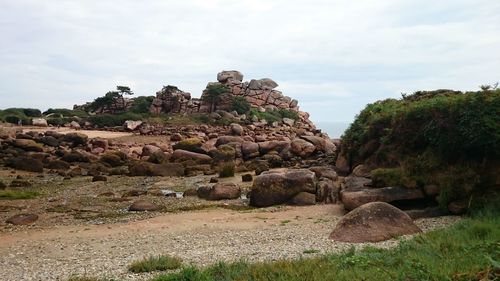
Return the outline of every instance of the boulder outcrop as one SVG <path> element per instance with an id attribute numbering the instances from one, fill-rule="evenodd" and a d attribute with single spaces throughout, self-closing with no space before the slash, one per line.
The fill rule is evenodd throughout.
<path id="1" fill-rule="evenodd" d="M 410 217 L 406 213 L 391 205 L 383 202 L 373 202 L 361 206 L 346 214 L 337 224 L 330 236 L 330 238 L 336 241 L 356 243 L 377 242 L 386 240 L 403 235 L 414 234 L 422 231 L 414 223 Z"/>
<path id="2" fill-rule="evenodd" d="M 255 178 L 253 184 L 250 197 L 250 205 L 258 207 L 264 207 L 286 203 L 296 195 L 301 192 L 306 192 L 314 194 L 316 193 L 316 182 L 314 173 L 305 169 L 299 169 L 297 170 L 291 170 L 285 173 L 265 172 Z"/>

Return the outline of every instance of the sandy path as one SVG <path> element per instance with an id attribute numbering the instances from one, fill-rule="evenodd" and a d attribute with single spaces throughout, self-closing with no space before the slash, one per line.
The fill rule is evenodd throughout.
<path id="1" fill-rule="evenodd" d="M 220 209 L 164 215 L 141 221 L 103 225 L 73 226 L 56 227 L 42 230 L 29 230 L 0 236 L 0 280 L 66 280 L 71 274 L 98 276 L 112 276 L 124 280 L 148 280 L 153 274 L 127 274 L 127 267 L 131 262 L 149 255 L 166 254 L 175 255 L 183 258 L 185 264 L 208 265 L 220 260 L 232 261 L 242 259 L 253 261 L 301 257 L 305 250 L 317 250 L 318 254 L 342 250 L 352 246 L 346 243 L 336 243 L 327 238 L 342 213 L 340 205 L 318 205 L 306 207 L 287 207 L 279 211 L 262 211 L 242 212 Z M 425 230 L 448 224 L 458 220 L 452 216 L 433 219 L 422 220 L 417 223 Z M 393 240 L 377 244 L 382 247 L 395 245 L 398 241 Z"/>
<path id="2" fill-rule="evenodd" d="M 133 134 L 132 133 L 124 132 L 115 132 L 95 130 L 76 130 L 68 128 L 59 128 L 47 127 L 43 128 L 37 127 L 22 127 L 23 132 L 33 131 L 42 133 L 48 131 L 55 131 L 64 134 L 70 133 L 77 132 L 85 134 L 90 138 L 96 138 L 98 137 L 108 139 L 115 138 L 132 136 Z"/>

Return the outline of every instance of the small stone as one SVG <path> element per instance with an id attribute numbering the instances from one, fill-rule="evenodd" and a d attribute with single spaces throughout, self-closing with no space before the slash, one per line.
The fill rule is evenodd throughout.
<path id="1" fill-rule="evenodd" d="M 155 204 L 148 201 L 142 200 L 138 200 L 140 201 L 136 201 L 129 207 L 129 211 L 154 211 L 160 209 L 158 208 L 160 207 Z"/>
<path id="2" fill-rule="evenodd" d="M 253 181 L 253 176 L 250 174 L 246 174 L 242 175 L 242 181 L 245 182 L 249 182 Z"/>
<path id="3" fill-rule="evenodd" d="M 105 181 L 107 181 L 107 177 L 102 175 L 97 175 L 92 178 L 92 182 Z"/>
<path id="4" fill-rule="evenodd" d="M 34 223 L 37 219 L 38 221 L 38 215 L 32 214 L 19 214 L 11 217 L 6 220 L 6 223 L 9 223 L 15 225 L 26 225 Z"/>

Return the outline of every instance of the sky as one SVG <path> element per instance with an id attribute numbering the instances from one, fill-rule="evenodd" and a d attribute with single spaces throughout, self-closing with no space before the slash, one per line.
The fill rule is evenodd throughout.
<path id="1" fill-rule="evenodd" d="M 279 84 L 278 90 L 298 100 L 301 110 L 309 112 L 314 122 L 350 122 L 367 104 L 380 99 L 401 97 L 401 93 L 436 89 L 477 90 L 479 85 L 500 81 L 500 0 L 355 0 L 306 1 L 258 0 L 185 0 L 181 1 L 91 0 L 58 1 L 52 0 L 0 0 L 0 107 L 68 108 L 94 99 L 119 85 L 129 85 L 137 95 L 153 95 L 165 85 L 174 85 L 198 98 L 208 82 L 215 81 L 217 73 L 223 70 L 240 70 L 246 80 L 270 77 Z"/>

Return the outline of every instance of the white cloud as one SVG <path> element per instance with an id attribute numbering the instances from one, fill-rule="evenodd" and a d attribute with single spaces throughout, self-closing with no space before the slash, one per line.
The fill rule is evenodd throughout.
<path id="1" fill-rule="evenodd" d="M 403 91 L 439 88 L 474 89 L 478 85 L 499 80 L 497 68 L 500 63 L 500 36 L 500 2 L 491 0 L 397 1 L 351 1 L 343 0 L 331 1 L 197 0 L 175 1 L 115 1 L 105 0 L 55 1 L 17 0 L 2 3 L 0 14 L 0 107 L 25 106 L 44 108 L 51 106 L 68 106 L 93 99 L 120 84 L 128 84 L 139 94 L 152 95 L 165 84 L 173 84 L 198 96 L 207 82 L 215 80 L 217 72 L 224 69 L 238 69 L 244 73 L 246 79 L 268 77 L 275 79 L 284 93 L 299 100 L 302 108 L 310 112 L 314 120 L 350 120 L 368 102 L 387 97 L 396 97 Z"/>

